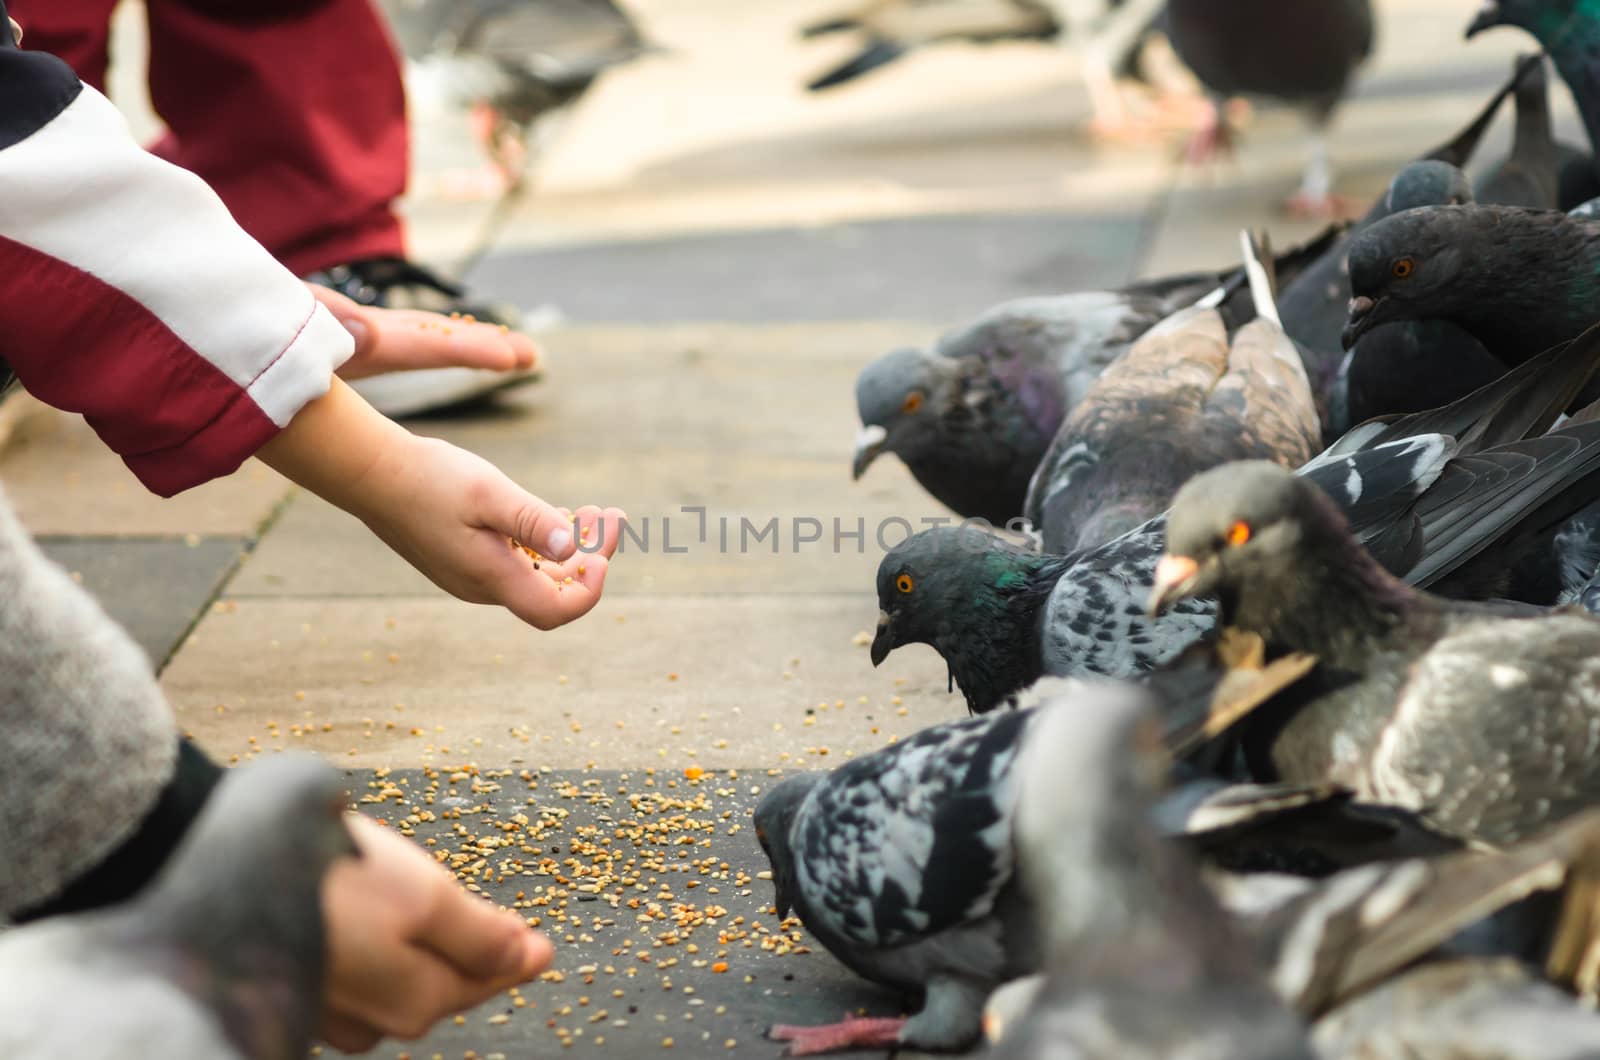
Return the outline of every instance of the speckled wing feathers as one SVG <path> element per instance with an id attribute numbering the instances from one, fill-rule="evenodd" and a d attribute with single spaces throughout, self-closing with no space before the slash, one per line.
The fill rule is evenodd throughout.
<path id="1" fill-rule="evenodd" d="M 1156 618 L 1148 617 L 1144 608 L 1164 544 L 1164 514 L 1102 546 L 1084 552 L 1058 582 L 1047 603 L 1041 627 L 1041 649 L 1045 672 L 1063 676 L 1103 675 L 1127 679 L 1147 674 L 1173 660 L 1215 626 L 1215 606 L 1210 600 L 1186 599 Z M 1388 443 L 1372 451 L 1314 462 L 1302 471 L 1352 514 L 1352 526 L 1363 539 L 1393 532 L 1399 520 L 1438 477 L 1449 455 L 1446 440 L 1435 437 Z"/>
<path id="2" fill-rule="evenodd" d="M 1368 763 L 1363 796 L 1420 811 L 1450 832 L 1476 834 L 1491 843 L 1504 844 L 1523 838 L 1530 808 L 1539 822 L 1558 819 L 1594 803 L 1600 795 L 1600 625 L 1587 615 L 1563 614 L 1528 620 L 1468 620 L 1430 646 L 1408 669 L 1391 718 L 1379 736 Z M 1541 766 L 1512 770 L 1509 747 Z M 1539 711 L 1504 709 L 1508 703 L 1541 703 Z"/>
<path id="3" fill-rule="evenodd" d="M 1032 712 L 1004 711 L 928 730 L 896 745 L 881 771 L 874 760 L 857 761 L 833 773 L 806 798 L 795 827 L 797 881 L 813 916 L 825 920 L 825 927 L 852 946 L 879 949 L 914 941 L 986 916 L 992 911 L 1013 870 L 1010 823 L 1017 792 L 1011 767 Z"/>
<path id="4" fill-rule="evenodd" d="M 1107 544 L 1087 552 L 1060 578 L 1047 603 L 1041 629 L 1041 649 L 1046 673 L 1064 676 L 1102 675 L 1129 679 L 1152 671 L 1177 657 L 1191 644 L 1214 627 L 1215 606 L 1210 601 L 1186 600 L 1156 619 L 1144 613 L 1155 567 L 1164 546 L 1165 515 Z"/>
<path id="5" fill-rule="evenodd" d="M 1057 550 L 1099 543 L 1081 540 L 1080 531 L 1093 516 L 1095 506 L 1126 490 L 1126 448 L 1151 437 L 1183 430 L 1227 367 L 1228 339 L 1220 314 L 1214 309 L 1193 308 L 1179 312 L 1154 326 L 1106 369 L 1069 413 L 1034 475 L 1023 512 L 1045 535 L 1047 549 Z"/>

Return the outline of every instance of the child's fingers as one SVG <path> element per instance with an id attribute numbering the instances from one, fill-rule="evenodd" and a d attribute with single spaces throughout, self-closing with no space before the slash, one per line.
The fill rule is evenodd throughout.
<path id="1" fill-rule="evenodd" d="M 530 564 L 517 576 L 500 586 L 503 605 L 518 617 L 539 629 L 549 630 L 573 621 L 587 613 L 598 603 L 603 591 L 608 562 L 603 556 L 568 561 L 584 570 L 563 576 L 556 571 L 533 571 Z"/>
<path id="2" fill-rule="evenodd" d="M 561 510 L 526 492 L 506 478 L 490 483 L 486 496 L 480 497 L 484 510 L 483 525 L 505 536 L 511 537 L 542 555 L 558 561 L 574 555 L 577 550 L 573 523 Z"/>
<path id="3" fill-rule="evenodd" d="M 391 371 L 460 366 L 501 371 L 534 369 L 539 365 L 539 349 L 530 337 L 497 325 L 469 321 L 418 310 L 394 310 L 362 305 L 335 290 L 314 284 L 308 284 L 316 299 L 333 314 L 355 339 L 355 351 L 345 375 L 351 378 Z"/>
<path id="4" fill-rule="evenodd" d="M 465 979 L 476 982 L 490 993 L 528 981 L 550 964 L 554 949 L 546 937 L 528 928 L 521 918 L 471 896 L 450 882 L 451 889 L 434 904 L 431 914 L 418 928 L 416 940 L 446 959 Z"/>
<path id="5" fill-rule="evenodd" d="M 614 555 L 621 541 L 622 529 L 627 519 L 626 513 L 616 507 L 604 508 L 590 505 L 580 508 L 575 515 L 579 555 L 609 558 Z"/>
<path id="6" fill-rule="evenodd" d="M 537 361 L 536 348 L 530 339 L 488 324 L 470 323 L 416 310 L 391 310 L 360 307 L 360 313 L 342 321 L 355 334 L 352 322 L 359 323 L 370 332 L 368 349 L 390 370 L 401 370 L 458 366 L 504 371 L 532 367 Z"/>

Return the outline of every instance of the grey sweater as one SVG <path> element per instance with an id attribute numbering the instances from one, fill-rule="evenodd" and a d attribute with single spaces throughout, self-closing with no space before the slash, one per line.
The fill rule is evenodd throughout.
<path id="1" fill-rule="evenodd" d="M 0 761 L 0 920 L 55 898 L 67 884 L 99 864 L 131 836 L 154 807 L 174 772 L 178 745 L 175 723 L 143 653 L 85 591 L 37 549 L 0 492 Z"/>

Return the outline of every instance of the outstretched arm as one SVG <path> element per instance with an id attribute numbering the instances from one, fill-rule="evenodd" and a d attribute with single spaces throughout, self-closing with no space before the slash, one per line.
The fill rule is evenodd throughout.
<path id="1" fill-rule="evenodd" d="M 537 628 L 550 629 L 582 616 L 599 601 L 610 557 L 618 545 L 623 512 L 586 506 L 573 513 L 557 508 L 522 489 L 486 460 L 441 441 L 415 436 L 375 411 L 347 386 L 336 379 L 327 394 L 305 407 L 286 428 L 262 448 L 259 456 L 276 470 L 359 518 L 400 555 L 447 592 L 470 602 L 501 604 Z M 509 542 L 512 538 L 547 557 L 537 563 Z"/>

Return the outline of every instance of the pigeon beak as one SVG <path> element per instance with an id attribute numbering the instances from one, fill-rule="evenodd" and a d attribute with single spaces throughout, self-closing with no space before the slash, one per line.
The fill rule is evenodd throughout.
<path id="1" fill-rule="evenodd" d="M 1164 555 L 1156 567 L 1153 589 L 1146 606 L 1146 613 L 1152 617 L 1159 616 L 1167 607 L 1189 595 L 1198 578 L 1199 566 L 1195 560 L 1186 556 Z"/>
<path id="2" fill-rule="evenodd" d="M 778 873 L 774 871 L 773 875 L 774 889 L 774 907 L 775 913 L 780 923 L 789 918 L 792 911 L 792 902 L 785 882 Z"/>
<path id="3" fill-rule="evenodd" d="M 894 648 L 892 629 L 892 619 L 887 611 L 880 610 L 876 632 L 870 648 L 870 658 L 874 668 L 880 666 Z"/>
<path id="4" fill-rule="evenodd" d="M 1475 17 L 1465 32 L 1465 38 L 1470 39 L 1479 33 L 1501 24 L 1501 10 L 1499 0 L 1485 0 Z"/>
<path id="5" fill-rule="evenodd" d="M 1350 300 L 1348 308 L 1348 319 L 1341 336 L 1341 344 L 1346 351 L 1350 350 L 1363 335 L 1379 322 L 1374 319 L 1374 311 L 1380 303 L 1369 296 L 1357 296 Z"/>
<path id="6" fill-rule="evenodd" d="M 887 431 L 883 426 L 874 424 L 862 427 L 856 438 L 852 475 L 854 480 L 859 480 L 866 470 L 886 448 Z"/>

